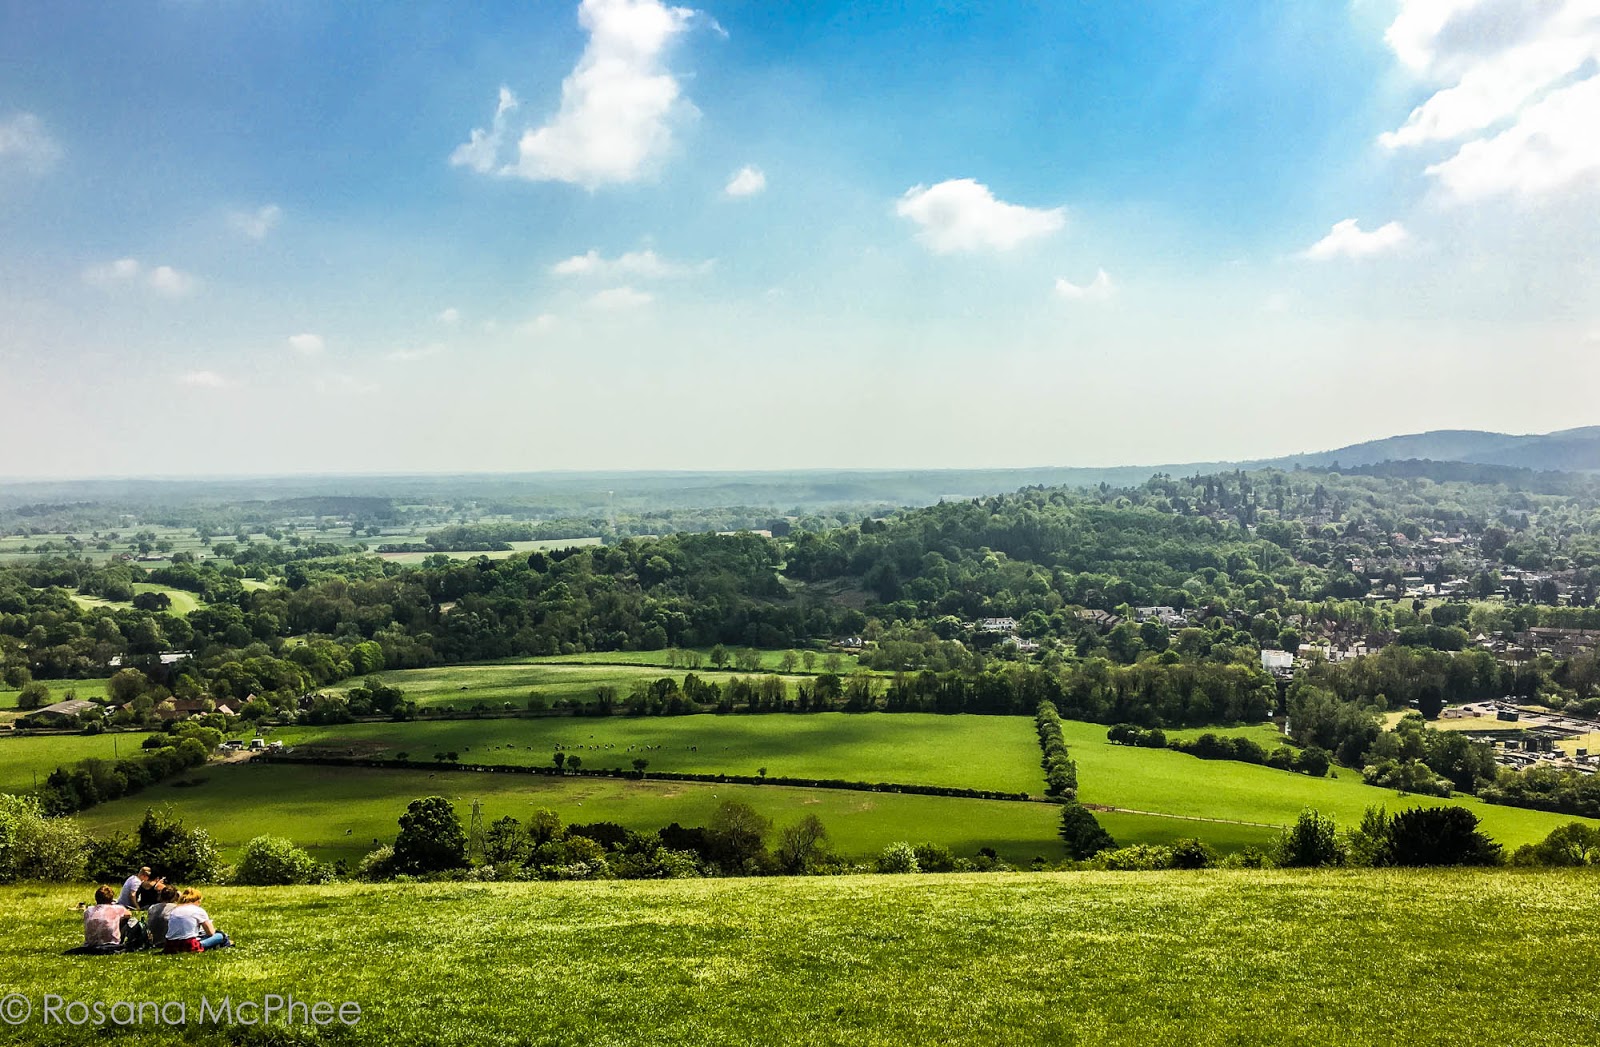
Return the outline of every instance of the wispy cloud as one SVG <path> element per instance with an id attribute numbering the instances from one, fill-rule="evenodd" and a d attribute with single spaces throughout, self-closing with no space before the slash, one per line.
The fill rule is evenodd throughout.
<path id="1" fill-rule="evenodd" d="M 460 322 L 461 316 L 459 310 L 454 307 L 447 307 L 436 315 L 436 321 L 447 326 L 455 326 Z"/>
<path id="2" fill-rule="evenodd" d="M 397 349 L 386 354 L 386 359 L 396 362 L 412 362 L 440 355 L 445 351 L 445 346 L 438 343 L 433 343 L 420 347 Z"/>
<path id="3" fill-rule="evenodd" d="M 1302 257 L 1312 260 L 1327 260 L 1337 258 L 1362 259 L 1397 250 L 1410 242 L 1410 235 L 1399 222 L 1392 221 L 1370 231 L 1360 230 L 1357 219 L 1346 219 L 1335 224 L 1328 234 L 1304 251 Z"/>
<path id="4" fill-rule="evenodd" d="M 747 165 L 734 174 L 725 187 L 724 192 L 729 197 L 745 197 L 755 195 L 764 191 L 766 187 L 766 177 L 759 168 Z"/>
<path id="5" fill-rule="evenodd" d="M 1007 203 L 997 199 L 987 186 L 972 179 L 956 179 L 942 182 L 930 187 L 919 185 L 907 190 L 896 205 L 896 213 L 919 226 L 918 239 L 933 252 L 942 254 L 985 250 L 1004 251 L 1059 231 L 1066 221 L 1063 208 L 1039 209 Z"/>
<path id="6" fill-rule="evenodd" d="M 547 334 L 555 328 L 558 322 L 557 317 L 549 313 L 541 313 L 520 324 L 516 328 L 516 334 L 526 337 L 537 337 Z"/>
<path id="7" fill-rule="evenodd" d="M 300 333 L 288 337 L 286 341 L 289 348 L 300 355 L 311 356 L 321 354 L 325 348 L 325 342 L 321 335 L 313 333 Z"/>
<path id="8" fill-rule="evenodd" d="M 192 275 L 168 265 L 148 266 L 136 259 L 129 257 L 88 267 L 83 273 L 84 281 L 92 285 L 107 288 L 122 286 L 145 288 L 167 298 L 180 298 L 192 294 L 200 282 Z"/>
<path id="9" fill-rule="evenodd" d="M 1107 272 L 1101 267 L 1092 281 L 1083 285 L 1074 284 L 1063 278 L 1058 278 L 1055 282 L 1054 291 L 1057 296 L 1067 301 L 1102 302 L 1110 298 L 1115 290 L 1115 285 Z"/>
<path id="10" fill-rule="evenodd" d="M 30 173 L 41 174 L 50 171 L 63 156 L 64 150 L 35 114 L 24 112 L 0 119 L 0 167 L 14 165 Z"/>
<path id="11" fill-rule="evenodd" d="M 504 159 L 511 115 L 520 104 L 509 88 L 502 87 L 491 128 L 472 130 L 468 141 L 453 151 L 450 163 L 477 171 L 532 180 L 566 182 L 593 189 L 606 184 L 628 183 L 642 179 L 671 147 L 675 120 L 695 110 L 683 96 L 678 79 L 666 70 L 664 60 L 669 44 L 687 28 L 696 13 L 687 8 L 667 6 L 657 0 L 582 0 L 577 17 L 590 38 L 576 66 L 563 82 L 560 109 L 544 126 L 524 130 L 517 143 L 515 159 Z"/>
<path id="12" fill-rule="evenodd" d="M 551 266 L 550 271 L 553 275 L 575 277 L 594 277 L 613 278 L 621 276 L 632 276 L 654 279 L 689 276 L 707 272 L 714 266 L 714 259 L 695 263 L 678 263 L 661 258 L 652 250 L 628 252 L 614 259 L 606 259 L 596 250 L 592 249 L 582 255 L 572 256 Z"/>
<path id="13" fill-rule="evenodd" d="M 1446 199 L 1469 202 L 1496 196 L 1539 197 L 1593 181 L 1600 172 L 1600 24 L 1600 7 L 1591 0 L 1546 0 L 1517 3 L 1482 0 L 1404 0 L 1385 38 L 1400 61 L 1421 78 L 1444 86 L 1411 112 L 1402 126 L 1379 137 L 1383 145 L 1392 149 L 1456 142 L 1454 154 L 1424 169 L 1445 191 Z"/>
<path id="14" fill-rule="evenodd" d="M 282 209 L 273 203 L 248 211 L 233 211 L 228 214 L 228 223 L 233 229 L 245 236 L 257 240 L 264 239 L 280 222 L 283 214 Z"/>
<path id="15" fill-rule="evenodd" d="M 653 295 L 647 292 L 638 291 L 629 286 L 620 286 L 599 291 L 588 300 L 588 305 L 592 308 L 609 311 L 619 311 L 635 309 L 649 305 L 653 300 Z"/>

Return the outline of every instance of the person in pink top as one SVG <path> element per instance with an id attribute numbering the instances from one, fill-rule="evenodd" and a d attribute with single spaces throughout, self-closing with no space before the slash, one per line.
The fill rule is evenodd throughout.
<path id="1" fill-rule="evenodd" d="M 101 885 L 95 891 L 95 904 L 84 908 L 84 951 L 116 951 L 123 947 L 123 922 L 131 916 L 129 909 L 115 902 L 115 891 L 109 886 Z"/>

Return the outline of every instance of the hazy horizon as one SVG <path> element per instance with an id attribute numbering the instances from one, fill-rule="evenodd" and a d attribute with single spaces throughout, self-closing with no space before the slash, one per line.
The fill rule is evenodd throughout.
<path id="1" fill-rule="evenodd" d="M 1588 0 L 1376 0 L 875 10 L 852 4 L 670 6 L 655 0 L 557 0 L 465 10 L 436 2 L 357 9 L 295 0 L 269 6 L 147 2 L 0 6 L 0 379 L 17 453 L 2 468 L 11 478 L 394 475 L 544 472 L 1095 468 L 1265 459 L 1440 428 L 1539 433 L 1595 423 L 1600 357 L 1600 11 Z"/>

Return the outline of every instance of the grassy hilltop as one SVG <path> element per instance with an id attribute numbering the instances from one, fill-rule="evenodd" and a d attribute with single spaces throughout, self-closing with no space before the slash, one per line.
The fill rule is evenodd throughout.
<path id="1" fill-rule="evenodd" d="M 1591 987 L 1600 976 L 1600 940 L 1592 933 L 1596 873 L 1433 872 L 1242 872 L 874 877 L 646 882 L 344 886 L 296 889 L 217 888 L 207 906 L 240 947 L 204 956 L 61 957 L 58 950 L 78 938 L 77 890 L 29 888 L 0 889 L 0 992 L 85 1000 L 178 999 L 197 1011 L 200 996 L 260 999 L 265 992 L 361 1004 L 365 1017 L 353 1030 L 136 1029 L 112 1042 L 199 1043 L 767 1045 L 1084 1044 L 1567 1044 L 1591 1038 L 1599 1016 Z M 0 1043 L 104 1042 L 89 1029 L 41 1028 L 36 1019 L 15 1028 L 0 1026 Z"/>

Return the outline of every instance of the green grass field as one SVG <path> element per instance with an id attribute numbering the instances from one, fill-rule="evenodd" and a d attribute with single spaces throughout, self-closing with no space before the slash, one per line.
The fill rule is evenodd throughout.
<path id="1" fill-rule="evenodd" d="M 669 655 L 667 650 L 615 652 L 590 652 L 529 660 L 536 663 L 555 664 L 591 664 L 669 666 Z M 801 664 L 796 667 L 797 671 L 815 673 L 827 671 L 825 664 L 829 654 L 837 654 L 840 664 L 839 673 L 850 673 L 859 668 L 859 660 L 855 654 L 814 650 L 813 666 L 808 670 Z M 680 667 L 672 667 L 676 673 L 691 671 L 716 679 L 723 672 L 713 668 L 710 659 L 711 648 L 692 648 L 702 659 L 701 667 L 691 670 Z M 760 656 L 760 668 L 769 671 L 781 671 L 785 650 L 762 650 L 757 652 Z M 798 658 L 804 653 L 800 648 L 793 651 Z"/>
<path id="2" fill-rule="evenodd" d="M 166 594 L 172 601 L 168 614 L 186 615 L 202 606 L 199 599 L 194 593 L 154 583 L 134 582 L 133 587 L 136 594 L 155 592 Z M 85 608 L 101 607 L 118 608 L 132 608 L 132 601 L 111 601 L 98 597 L 72 593 L 72 599 Z"/>
<path id="3" fill-rule="evenodd" d="M 1575 820 L 1571 817 L 1485 803 L 1463 795 L 1448 800 L 1400 794 L 1364 784 L 1356 770 L 1335 768 L 1336 778 L 1315 779 L 1294 773 L 1229 761 L 1208 761 L 1170 750 L 1154 750 L 1115 745 L 1106 740 L 1104 726 L 1064 721 L 1063 735 L 1079 772 L 1080 798 L 1085 802 L 1166 814 L 1285 824 L 1292 822 L 1304 806 L 1334 816 L 1341 827 L 1353 827 L 1367 806 L 1382 803 L 1391 811 L 1421 804 L 1452 804 L 1469 808 L 1480 818 L 1483 830 L 1509 848 L 1539 840 L 1560 825 Z M 1204 832 L 1190 834 L 1208 838 Z"/>
<path id="4" fill-rule="evenodd" d="M 18 792 L 33 788 L 35 774 L 41 781 L 58 766 L 67 765 L 92 757 L 109 759 L 119 755 L 125 757 L 139 754 L 142 741 L 149 733 L 137 732 L 93 735 L 38 735 L 22 737 L 0 736 L 0 792 Z"/>
<path id="5" fill-rule="evenodd" d="M 652 682 L 667 675 L 680 682 L 692 670 L 659 668 L 648 665 L 584 664 L 554 664 L 548 661 L 519 661 L 496 663 L 479 663 L 410 670 L 393 670 L 374 675 L 384 683 L 404 689 L 407 698 L 423 707 L 469 708 L 481 702 L 497 709 L 509 701 L 517 711 L 525 709 L 530 695 L 537 694 L 551 704 L 559 698 L 592 701 L 597 687 L 608 686 L 616 689 L 619 703 L 626 699 L 635 681 Z M 799 682 L 810 682 L 806 676 L 785 677 L 792 691 Z M 719 681 L 726 675 L 699 671 L 700 676 Z M 347 689 L 364 681 L 354 679 L 346 684 Z"/>
<path id="6" fill-rule="evenodd" d="M 501 719 L 372 723 L 277 729 L 271 736 L 292 745 L 354 748 L 357 755 L 390 758 L 403 749 L 414 760 L 430 760 L 437 752 L 456 751 L 463 762 L 549 767 L 557 743 L 572 749 L 588 769 L 631 769 L 634 758 L 648 759 L 650 771 L 755 775 L 764 766 L 770 776 L 945 786 L 1043 794 L 1038 745 L 1031 720 L 1015 717 L 824 713 L 804 715 L 695 715 L 678 717 Z"/>
<path id="7" fill-rule="evenodd" d="M 599 545 L 603 542 L 599 537 L 511 542 L 512 549 L 507 550 L 445 553 L 450 559 L 465 560 L 482 556 L 492 560 L 524 555 L 534 551 L 572 548 Z M 376 554 L 389 561 L 404 564 L 418 564 L 438 553 L 420 552 Z M 426 540 L 424 535 L 408 536 L 386 536 L 368 540 L 372 549 L 383 544 L 399 544 L 420 543 Z"/>
<path id="8" fill-rule="evenodd" d="M 748 803 L 782 826 L 814 813 L 826 824 L 837 852 L 857 858 L 874 854 L 893 841 L 939 842 L 968 857 L 988 845 L 1010 861 L 1024 863 L 1037 855 L 1055 862 L 1065 856 L 1056 834 L 1060 812 L 1054 805 L 835 790 L 440 771 L 432 772 L 243 763 L 200 769 L 180 780 L 201 784 L 175 788 L 168 782 L 82 813 L 77 819 L 93 836 L 132 830 L 147 807 L 169 805 L 191 825 L 207 829 L 231 857 L 253 836 L 264 833 L 286 836 L 328 861 L 358 859 L 378 841 L 393 842 L 399 818 L 412 798 L 436 794 L 452 798 L 465 824 L 474 798 L 481 801 L 485 823 L 506 815 L 523 819 L 540 806 L 556 810 L 568 822 L 613 821 L 644 832 L 674 823 L 704 826 L 720 803 L 731 798 Z"/>
<path id="9" fill-rule="evenodd" d="M 86 679 L 46 680 L 38 681 L 47 687 L 51 695 L 50 704 L 64 700 L 71 696 L 87 699 L 103 698 L 106 693 L 106 679 Z M 19 690 L 0 688 L 0 710 L 15 710 L 18 700 Z"/>
<path id="10" fill-rule="evenodd" d="M 16 1025 L 0 1025 L 5 1043 L 338 1044 L 726 1047 L 1108 1044 L 1151 1045 L 1495 1044 L 1566 1045 L 1594 1040 L 1600 941 L 1593 933 L 1594 872 L 1240 872 L 1145 874 L 1076 873 L 591 883 L 358 885 L 289 889 L 216 888 L 207 892 L 206 907 L 237 947 L 199 956 L 62 957 L 59 951 L 81 939 L 80 888 L 0 888 L 0 994 L 20 993 Z M 200 1000 L 262 1001 L 266 994 L 360 1005 L 355 1026 L 243 1028 L 200 1024 Z M 68 1001 L 181 1000 L 192 1020 L 186 1029 L 147 1024 L 130 1032 L 41 1024 L 46 993 Z"/>

